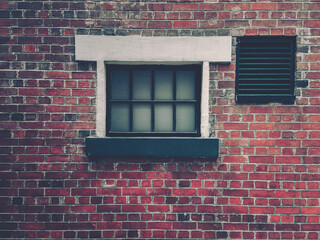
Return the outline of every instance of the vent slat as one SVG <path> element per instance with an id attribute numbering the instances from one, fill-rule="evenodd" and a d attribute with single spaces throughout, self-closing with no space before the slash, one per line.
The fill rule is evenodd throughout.
<path id="1" fill-rule="evenodd" d="M 243 55 L 284 55 L 289 57 L 290 55 L 290 53 L 288 52 L 240 52 L 240 56 Z"/>
<path id="2" fill-rule="evenodd" d="M 290 71 L 290 68 L 279 68 L 281 67 L 277 68 L 273 68 L 267 67 L 265 68 L 242 68 L 241 71 L 257 71 L 257 70 L 261 71 L 265 70 L 263 71 L 268 71 L 273 70 L 271 71 L 277 70 L 275 71 L 282 70 Z"/>
<path id="3" fill-rule="evenodd" d="M 239 75 L 255 75 L 259 76 L 264 75 L 272 76 L 285 75 L 289 75 L 289 73 L 269 73 L 265 72 L 263 73 L 239 73 Z"/>
<path id="4" fill-rule="evenodd" d="M 243 83 L 242 85 L 241 83 L 238 85 L 245 86 L 267 86 L 265 85 L 270 86 L 289 86 L 289 84 L 284 84 L 278 83 L 274 84 L 270 83 L 266 84 L 268 83 L 262 84 L 263 83 L 256 84 L 258 83 L 252 84 L 247 84 Z"/>
<path id="5" fill-rule="evenodd" d="M 281 50 L 286 50 L 290 51 L 290 47 L 281 47 L 271 46 L 267 46 L 253 47 L 249 46 L 247 47 L 242 47 L 241 50 L 271 50 L 269 49 L 274 50 L 274 49 Z"/>
<path id="6" fill-rule="evenodd" d="M 278 58 L 274 59 L 276 58 L 264 57 L 258 57 L 260 58 L 254 57 L 241 57 L 243 58 L 239 59 L 240 61 L 245 60 L 275 60 L 273 61 L 280 60 L 290 60 L 290 58 Z"/>
<path id="7" fill-rule="evenodd" d="M 268 65 L 266 66 L 271 65 L 276 65 L 274 66 L 279 65 L 288 65 L 288 66 L 291 64 L 287 63 L 262 63 L 253 62 L 249 63 L 239 63 L 240 67 L 242 65 L 252 65 L 254 66 L 259 65 L 257 66 L 264 65 Z"/>
<path id="8" fill-rule="evenodd" d="M 263 81 L 290 81 L 290 79 L 288 78 L 239 78 L 239 81 L 258 81 L 256 82 Z"/>

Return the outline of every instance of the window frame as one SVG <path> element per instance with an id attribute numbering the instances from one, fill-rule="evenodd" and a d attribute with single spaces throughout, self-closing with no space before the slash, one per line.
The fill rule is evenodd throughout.
<path id="1" fill-rule="evenodd" d="M 259 104 L 270 103 L 275 102 L 291 104 L 295 101 L 295 97 L 294 93 L 295 85 L 296 60 L 296 36 L 246 36 L 237 38 L 236 55 L 236 68 L 235 89 L 235 93 L 236 103 L 241 104 L 247 104 L 245 103 L 255 104 L 253 103 Z M 291 92 L 288 94 L 251 94 L 243 95 L 239 94 L 239 80 L 240 82 L 239 72 L 241 69 L 239 64 L 240 62 L 240 48 L 241 50 L 240 43 L 241 41 L 247 43 L 260 43 L 264 42 L 273 43 L 284 42 L 290 44 L 289 49 L 290 47 L 290 64 L 289 62 L 290 68 L 289 86 L 288 90 Z"/>
<path id="2" fill-rule="evenodd" d="M 172 65 L 148 64 L 131 65 L 127 64 L 110 64 L 106 63 L 106 85 L 107 89 L 106 96 L 106 136 L 113 137 L 201 137 L 201 102 L 202 80 L 202 66 L 198 64 Z M 154 72 L 157 70 L 170 70 L 174 71 L 173 88 L 174 93 L 176 89 L 176 71 L 183 70 L 195 70 L 195 100 L 179 100 L 175 99 L 175 92 L 172 100 L 154 100 L 155 87 Z M 132 70 L 152 70 L 151 89 L 151 100 L 132 100 Z M 111 70 L 121 70 L 130 70 L 130 100 L 111 100 Z M 115 132 L 111 131 L 111 101 L 120 102 L 126 102 L 130 104 L 130 132 Z M 177 132 L 175 128 L 176 126 L 176 103 L 190 103 L 195 103 L 195 132 Z M 139 103 L 151 103 L 151 132 L 136 132 L 132 131 L 132 111 L 134 102 Z M 155 116 L 154 107 L 155 103 L 162 103 L 171 103 L 174 105 L 173 110 L 173 132 L 155 132 L 154 129 Z"/>

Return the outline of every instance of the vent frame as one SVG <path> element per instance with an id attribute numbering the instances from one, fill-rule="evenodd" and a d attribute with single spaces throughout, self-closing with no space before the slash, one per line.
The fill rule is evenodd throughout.
<path id="1" fill-rule="evenodd" d="M 295 59 L 296 49 L 296 36 L 246 36 L 237 38 L 236 55 L 236 82 L 235 94 L 237 103 L 265 103 L 276 102 L 292 104 L 295 100 L 294 92 L 295 68 L 296 63 Z M 263 86 L 269 86 L 265 90 Z M 269 50 L 274 50 L 273 52 L 269 52 Z"/>

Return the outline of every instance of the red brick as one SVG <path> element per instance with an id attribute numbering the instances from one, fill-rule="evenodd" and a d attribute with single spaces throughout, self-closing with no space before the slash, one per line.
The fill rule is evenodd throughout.
<path id="1" fill-rule="evenodd" d="M 286 157 L 282 156 L 276 156 L 276 163 L 284 164 L 285 163 L 297 164 L 301 163 L 301 158 L 299 157 L 290 156 Z"/>
<path id="2" fill-rule="evenodd" d="M 197 26 L 197 22 L 195 21 L 174 21 L 173 23 L 173 27 L 176 28 L 196 28 Z"/>
<path id="3" fill-rule="evenodd" d="M 250 10 L 250 3 L 226 3 L 225 6 L 225 10 L 238 11 L 246 11 Z"/>
<path id="4" fill-rule="evenodd" d="M 249 125 L 249 129 L 252 130 L 273 130 L 274 128 L 274 124 L 272 123 L 250 123 Z"/>
<path id="5" fill-rule="evenodd" d="M 249 196 L 252 197 L 275 197 L 275 192 L 272 190 L 250 190 Z"/>
<path id="6" fill-rule="evenodd" d="M 320 27 L 320 20 L 306 20 L 305 19 L 304 24 L 305 27 L 318 28 Z"/>
<path id="7" fill-rule="evenodd" d="M 222 3 L 200 3 L 199 6 L 199 10 L 202 11 L 220 11 L 224 9 L 224 4 Z"/>
<path id="8" fill-rule="evenodd" d="M 264 28 L 269 27 L 277 27 L 277 21 L 275 20 L 253 20 L 252 22 L 252 26 L 255 27 L 266 27 Z"/>
<path id="9" fill-rule="evenodd" d="M 173 4 L 173 10 L 176 11 L 193 11 L 198 10 L 198 3 L 176 3 L 178 4 Z"/>
<path id="10" fill-rule="evenodd" d="M 224 190 L 223 192 L 223 196 L 235 196 L 246 197 L 250 196 L 248 194 L 248 190 L 242 190 L 237 189 L 233 190 Z"/>
<path id="11" fill-rule="evenodd" d="M 120 10 L 120 4 L 116 3 L 103 3 L 101 6 L 101 10 Z"/>
<path id="12" fill-rule="evenodd" d="M 149 21 L 148 24 L 148 28 L 155 29 L 171 28 L 172 26 L 172 25 L 171 21 Z"/>
<path id="13" fill-rule="evenodd" d="M 300 212 L 300 208 L 290 207 L 277 207 L 276 210 L 276 214 L 299 214 Z"/>
<path id="14" fill-rule="evenodd" d="M 194 222 L 173 222 L 173 229 L 196 229 L 196 223 Z"/>
<path id="15" fill-rule="evenodd" d="M 276 10 L 277 8 L 277 3 L 252 3 L 252 10 Z"/>
<path id="16" fill-rule="evenodd" d="M 246 123 L 224 123 L 224 129 L 227 130 L 248 130 L 248 124 Z"/>
<path id="17" fill-rule="evenodd" d="M 173 189 L 173 195 L 184 196 L 195 196 L 196 194 L 196 189 Z"/>
<path id="18" fill-rule="evenodd" d="M 223 206 L 223 212 L 226 213 L 239 213 L 248 214 L 248 207 L 242 206 Z"/>
<path id="19" fill-rule="evenodd" d="M 249 21 L 245 20 L 226 20 L 225 23 L 225 27 L 230 28 L 246 27 L 249 27 Z"/>
<path id="20" fill-rule="evenodd" d="M 46 72 L 45 76 L 47 77 L 45 78 L 54 79 L 68 79 L 70 78 L 70 74 L 67 72 Z"/>
<path id="21" fill-rule="evenodd" d="M 204 21 L 200 21 L 200 28 L 219 28 L 223 27 L 223 22 L 218 20 L 206 20 Z M 233 85 L 231 81 L 230 83 L 227 83 Z M 220 81 L 219 84 L 221 85 Z M 218 87 L 221 88 L 221 87 L 222 86 Z M 227 87 L 226 85 L 225 87 Z"/>
<path id="22" fill-rule="evenodd" d="M 276 197 L 279 198 L 299 198 L 300 196 L 300 192 L 298 191 L 276 191 Z"/>
<path id="23" fill-rule="evenodd" d="M 228 163 L 240 163 L 247 162 L 247 158 L 244 156 L 224 156 L 223 158 L 223 162 Z"/>
<path id="24" fill-rule="evenodd" d="M 122 211 L 125 212 L 146 212 L 145 206 L 141 205 L 123 205 L 122 207 Z"/>
<path id="25" fill-rule="evenodd" d="M 123 189 L 123 195 L 146 195 L 146 189 L 142 188 L 130 188 L 126 189 Z"/>
<path id="26" fill-rule="evenodd" d="M 96 212 L 96 206 L 94 205 L 81 205 L 77 206 L 71 206 L 71 212 L 84 213 L 91 213 Z"/>

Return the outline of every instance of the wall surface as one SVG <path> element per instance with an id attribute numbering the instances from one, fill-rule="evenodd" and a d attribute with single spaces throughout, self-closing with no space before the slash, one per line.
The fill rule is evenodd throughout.
<path id="1" fill-rule="evenodd" d="M 259 1 L 204 0 L 112 1 L 12 1 L 0 1 L 0 85 L 0 155 L 0 220 L 0 237 L 8 239 L 36 238 L 41 239 L 89 239 L 190 239 L 320 239 L 319 173 L 320 151 L 320 4 L 317 0 Z M 84 35 L 196 36 L 233 36 L 233 59 L 231 64 L 210 64 L 210 103 L 211 137 L 220 139 L 220 154 L 218 159 L 109 159 L 105 158 L 88 159 L 84 153 L 84 141 L 87 136 L 94 136 L 95 122 L 96 66 L 94 62 L 75 62 L 74 38 L 75 34 Z M 276 35 L 297 36 L 296 100 L 294 104 L 242 105 L 235 104 L 235 53 L 236 37 L 246 35 Z"/>

